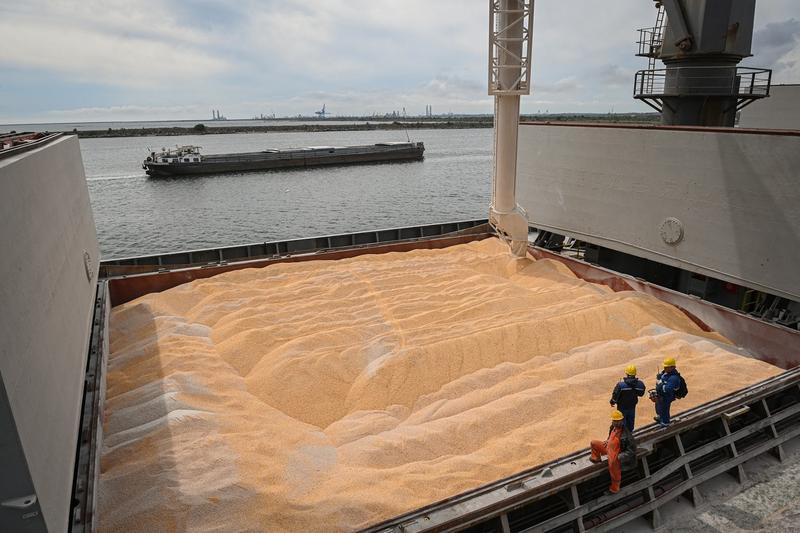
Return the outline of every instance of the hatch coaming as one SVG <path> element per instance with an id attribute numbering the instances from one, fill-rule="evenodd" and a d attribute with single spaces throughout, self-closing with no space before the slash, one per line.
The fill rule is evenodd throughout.
<path id="1" fill-rule="evenodd" d="M 579 451 L 547 465 L 541 465 L 469 492 L 412 512 L 374 527 L 372 531 L 449 531 L 473 524 L 497 519 L 511 508 L 529 503 L 581 483 L 592 483 L 604 473 L 604 468 L 589 464 L 586 450 Z M 785 368 L 796 365 L 794 348 L 800 341 L 800 333 L 760 321 L 746 315 L 609 270 L 531 246 L 528 251 L 537 259 L 550 259 L 562 262 L 580 278 L 593 283 L 602 283 L 617 291 L 639 291 L 648 293 L 679 308 L 704 329 L 714 329 L 727 336 L 736 337 L 736 343 L 761 359 Z M 372 253 L 385 253 L 451 245 L 494 236 L 489 231 L 475 235 L 446 236 L 412 241 L 348 247 L 336 250 L 310 250 L 305 253 L 229 263 L 222 261 L 201 266 L 163 265 L 155 272 L 108 279 L 110 293 L 119 301 L 126 301 L 149 292 L 158 292 L 171 286 L 237 269 L 261 267 L 288 261 L 332 260 Z M 647 427 L 638 435 L 651 450 L 695 427 L 714 426 L 726 414 L 784 393 L 787 387 L 797 386 L 800 370 L 790 370 L 775 377 L 677 416 L 673 428 L 668 432 L 657 433 Z M 778 425 L 781 430 L 748 452 L 752 455 L 766 447 L 774 449 L 795 436 L 797 428 L 784 422 L 792 413 L 764 413 L 751 425 L 732 436 L 721 435 L 709 449 L 727 446 L 729 441 L 745 439 L 766 424 Z M 600 498 L 581 499 L 567 514 L 547 517 L 548 524 L 562 524 L 588 517 L 598 506 L 612 505 L 616 498 L 606 499 Z M 663 490 L 690 490 L 694 481 L 685 480 Z M 643 503 L 653 508 L 666 500 L 659 497 Z M 632 491 L 643 490 L 637 484 L 617 498 L 627 498 Z M 720 461 L 714 468 L 719 469 L 729 465 Z M 677 462 L 670 472 L 684 463 Z M 638 507 L 630 516 L 641 512 Z M 495 499 L 487 505 L 489 496 Z M 687 462 L 695 455 L 687 455 Z"/>

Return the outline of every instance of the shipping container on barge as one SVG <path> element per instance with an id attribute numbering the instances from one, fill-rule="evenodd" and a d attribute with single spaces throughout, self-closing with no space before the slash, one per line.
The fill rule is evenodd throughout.
<path id="1" fill-rule="evenodd" d="M 342 165 L 422 160 L 424 152 L 424 142 L 386 142 L 378 144 L 343 147 L 319 146 L 282 150 L 277 149 L 243 153 L 202 155 L 199 146 L 177 146 L 173 149 L 163 149 L 159 152 L 153 152 L 143 161 L 143 167 L 150 177 L 161 177 L 294 168 L 328 165 Z"/>

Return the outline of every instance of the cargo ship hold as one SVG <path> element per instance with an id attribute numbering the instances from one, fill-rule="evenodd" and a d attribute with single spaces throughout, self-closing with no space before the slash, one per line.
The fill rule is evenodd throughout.
<path id="1" fill-rule="evenodd" d="M 796 273 L 800 258 L 800 123 L 781 110 L 781 130 L 767 129 L 775 109 L 798 109 L 797 91 L 789 87 L 756 128 L 733 128 L 737 107 L 758 114 L 758 100 L 770 96 L 769 73 L 738 70 L 734 61 L 750 55 L 754 0 L 660 0 L 655 27 L 642 31 L 641 55 L 666 62 L 670 68 L 639 71 L 635 96 L 662 111 L 663 126 L 519 123 L 520 95 L 529 93 L 533 1 L 490 0 L 490 90 L 496 105 L 493 187 L 487 218 L 168 253 L 102 260 L 78 140 L 65 133 L 3 140 L 0 151 L 0 246 L 8 252 L 0 262 L 3 306 L 12 312 L 0 313 L 0 530 L 13 532 L 266 531 L 472 532 L 653 531 L 684 524 L 702 511 L 712 521 L 733 494 L 748 495 L 756 472 L 761 487 L 784 481 L 777 504 L 760 492 L 747 520 L 766 520 L 778 530 L 796 530 L 796 517 L 779 515 L 797 502 L 796 468 L 800 458 L 800 290 Z M 587 442 L 608 435 L 609 394 L 626 364 L 635 363 L 648 386 L 664 356 L 675 356 L 690 389 L 666 428 L 653 424 L 651 403 L 639 402 L 635 462 L 622 473 L 621 490 L 610 495 L 608 464 L 591 462 Z M 711 39 L 720 28 L 735 28 L 739 38 Z"/>
<path id="2" fill-rule="evenodd" d="M 423 142 L 387 142 L 368 145 L 344 147 L 320 146 L 283 150 L 266 150 L 258 152 L 202 155 L 198 146 L 178 146 L 173 149 L 163 149 L 159 152 L 153 152 L 142 162 L 148 176 L 155 177 L 181 176 L 309 167 L 423 160 L 425 147 Z"/>

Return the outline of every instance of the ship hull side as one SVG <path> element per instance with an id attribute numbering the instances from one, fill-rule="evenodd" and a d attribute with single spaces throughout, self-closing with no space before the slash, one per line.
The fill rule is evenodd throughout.
<path id="1" fill-rule="evenodd" d="M 302 168 L 321 166 L 348 165 L 359 164 L 422 160 L 424 156 L 424 147 L 414 147 L 394 150 L 351 153 L 336 153 L 316 154 L 309 156 L 301 152 L 287 153 L 285 157 L 270 157 L 265 155 L 264 158 L 238 158 L 234 156 L 206 156 L 202 162 L 192 163 L 145 163 L 146 173 L 152 177 L 184 176 L 281 169 Z"/>

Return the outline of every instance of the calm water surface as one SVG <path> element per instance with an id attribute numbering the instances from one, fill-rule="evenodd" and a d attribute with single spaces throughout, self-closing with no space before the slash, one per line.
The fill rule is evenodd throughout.
<path id="1" fill-rule="evenodd" d="M 265 133 L 219 135 L 82 139 L 80 142 L 103 258 L 132 256 L 180 250 L 471 219 L 486 218 L 491 190 L 491 129 L 468 129 L 460 130 L 415 130 L 411 139 L 425 142 L 425 161 L 417 162 L 201 176 L 191 178 L 149 179 L 140 167 L 149 150 L 177 144 L 201 144 L 204 153 L 225 153 L 318 145 L 353 145 L 406 140 L 405 133 L 392 131 Z"/>

